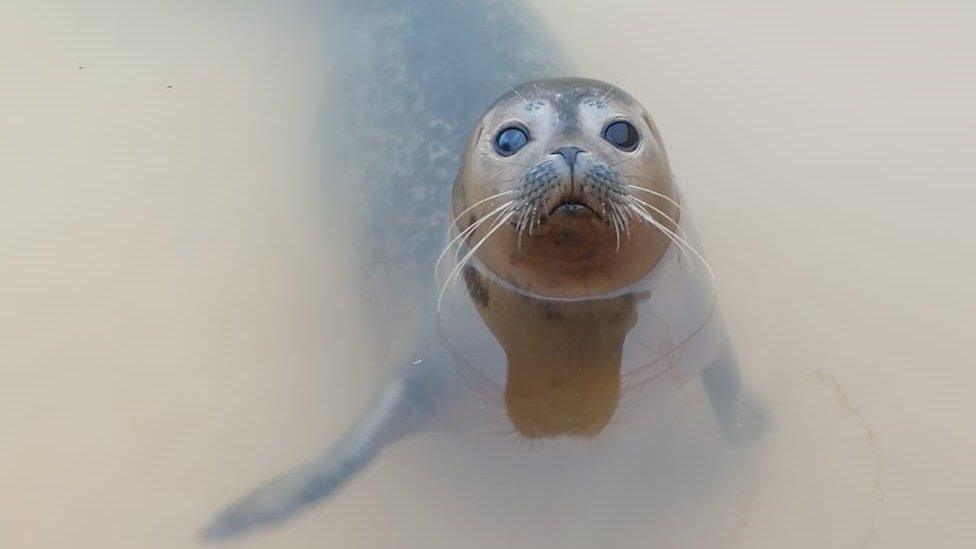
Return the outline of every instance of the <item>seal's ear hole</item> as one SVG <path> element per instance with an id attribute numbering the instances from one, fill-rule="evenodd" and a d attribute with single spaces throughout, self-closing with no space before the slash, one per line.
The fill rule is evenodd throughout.
<path id="1" fill-rule="evenodd" d="M 636 128 L 629 122 L 625 120 L 620 120 L 610 123 L 604 130 L 603 135 L 604 139 L 620 149 L 629 152 L 635 150 L 640 141 L 640 136 Z"/>
<path id="2" fill-rule="evenodd" d="M 516 126 L 510 126 L 501 130 L 496 136 L 494 142 L 495 151 L 501 156 L 506 157 L 514 154 L 528 143 L 529 137 L 527 131 L 523 128 Z"/>

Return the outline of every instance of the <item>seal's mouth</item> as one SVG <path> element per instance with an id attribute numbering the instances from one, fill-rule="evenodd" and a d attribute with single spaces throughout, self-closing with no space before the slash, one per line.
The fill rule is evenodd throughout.
<path id="1" fill-rule="evenodd" d="M 550 216 L 557 212 L 572 216 L 576 216 L 585 215 L 589 213 L 598 214 L 590 206 L 584 203 L 573 200 L 564 200 L 555 206 L 549 213 Z"/>
<path id="2" fill-rule="evenodd" d="M 544 222 L 555 216 L 582 220 L 586 218 L 594 218 L 598 220 L 606 222 L 607 220 L 604 215 L 605 207 L 600 201 L 588 196 L 577 196 L 567 195 L 555 201 L 545 217 Z"/>

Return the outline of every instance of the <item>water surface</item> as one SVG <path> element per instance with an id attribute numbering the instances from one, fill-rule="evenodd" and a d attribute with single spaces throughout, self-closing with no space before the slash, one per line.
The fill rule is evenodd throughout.
<path id="1" fill-rule="evenodd" d="M 968 547 L 975 541 L 967 510 L 976 489 L 970 327 L 976 300 L 976 254 L 968 230 L 975 172 L 968 149 L 974 138 L 974 9 L 946 1 L 928 5 L 845 3 L 810 5 L 643 3 L 534 2 L 583 74 L 617 83 L 643 102 L 657 122 L 719 280 L 723 312 L 742 361 L 746 386 L 770 414 L 768 432 L 755 446 L 731 447 L 718 434 L 698 383 L 690 383 L 660 407 L 621 414 L 610 432 L 587 443 L 528 444 L 517 438 L 427 434 L 394 445 L 335 499 L 279 529 L 244 539 L 239 547 L 647 547 L 918 547 Z M 193 533 L 216 508 L 258 482 L 324 449 L 353 419 L 385 371 L 374 364 L 374 343 L 347 258 L 356 242 L 342 236 L 349 213 L 318 200 L 327 175 L 316 148 L 327 81 L 325 39 L 329 13 L 311 3 L 288 2 L 262 7 L 217 3 L 14 2 L 0 8 L 0 333 L 0 412 L 0 545 L 14 547 L 193 547 Z"/>

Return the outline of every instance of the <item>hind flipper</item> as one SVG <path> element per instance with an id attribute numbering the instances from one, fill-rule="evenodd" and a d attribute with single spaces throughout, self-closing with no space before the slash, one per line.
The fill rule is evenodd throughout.
<path id="1" fill-rule="evenodd" d="M 404 436 L 420 429 L 425 423 L 431 408 L 426 376 L 416 366 L 408 373 L 389 382 L 378 395 L 370 407 L 344 435 L 324 454 L 315 460 L 300 466 L 255 489 L 240 500 L 222 511 L 199 534 L 204 541 L 215 541 L 230 538 L 259 527 L 275 524 L 292 516 L 304 508 L 327 498 L 365 466 L 387 445 Z"/>

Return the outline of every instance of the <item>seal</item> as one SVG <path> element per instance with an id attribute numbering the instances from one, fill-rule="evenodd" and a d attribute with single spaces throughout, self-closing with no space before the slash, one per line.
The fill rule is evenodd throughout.
<path id="1" fill-rule="evenodd" d="M 638 292 L 603 298 L 643 280 L 661 260 L 670 245 L 683 246 L 696 253 L 681 236 L 680 209 L 664 145 L 653 119 L 634 98 L 610 84 L 588 79 L 562 78 L 524 82 L 497 100 L 482 117 L 469 140 L 452 194 L 457 233 L 452 243 L 468 249 L 443 283 L 442 297 L 453 277 L 462 274 L 481 318 L 504 349 L 508 360 L 505 400 L 509 418 L 520 435 L 535 438 L 562 435 L 596 436 L 610 421 L 619 399 L 621 358 L 626 336 L 635 323 Z"/>
<path id="2" fill-rule="evenodd" d="M 531 15 L 505 2 L 363 0 L 337 6 L 335 83 L 326 133 L 333 196 L 344 196 L 350 209 L 361 213 L 363 240 L 356 242 L 363 268 L 363 300 L 375 314 L 373 327 L 387 346 L 379 353 L 396 368 L 359 419 L 321 456 L 264 484 L 221 512 L 201 532 L 206 540 L 223 539 L 279 522 L 328 497 L 395 441 L 431 426 L 451 424 L 489 409 L 478 395 L 501 395 L 506 420 L 521 437 L 595 438 L 609 426 L 627 392 L 656 400 L 700 373 L 722 430 L 736 436 L 740 384 L 737 363 L 715 305 L 714 282 L 673 177 L 660 132 L 641 104 L 617 87 L 595 80 L 567 77 L 568 68 Z"/>

